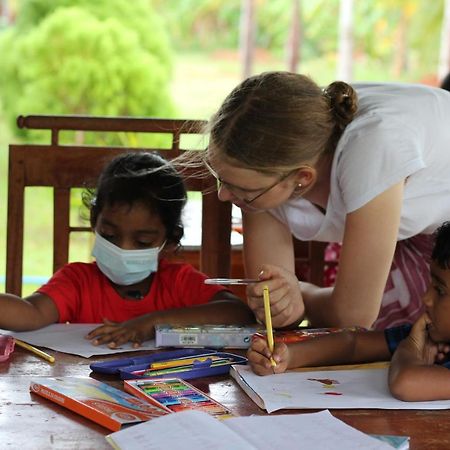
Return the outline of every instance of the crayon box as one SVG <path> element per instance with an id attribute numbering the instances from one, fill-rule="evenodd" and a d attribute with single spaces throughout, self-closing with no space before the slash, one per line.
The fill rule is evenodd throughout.
<path id="1" fill-rule="evenodd" d="M 31 381 L 30 391 L 73 411 L 113 431 L 118 431 L 125 425 L 135 424 L 168 414 L 167 408 L 152 404 L 91 378 L 63 377 L 56 378 L 41 378 Z"/>
<path id="2" fill-rule="evenodd" d="M 227 408 L 187 382 L 179 378 L 165 378 L 163 379 L 144 379 L 124 380 L 124 387 L 126 391 L 155 405 L 164 409 L 168 412 L 177 412 L 185 410 L 200 410 L 221 419 L 230 417 L 233 414 Z"/>

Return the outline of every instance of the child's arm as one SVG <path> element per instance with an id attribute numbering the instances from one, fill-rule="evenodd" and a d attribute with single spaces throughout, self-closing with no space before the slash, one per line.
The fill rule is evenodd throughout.
<path id="1" fill-rule="evenodd" d="M 404 401 L 422 401 L 450 399 L 450 372 L 448 368 L 433 364 L 441 357 L 443 352 L 448 352 L 448 346 L 434 343 L 429 337 L 427 330 L 428 317 L 425 313 L 413 326 L 409 336 L 400 343 L 392 358 L 389 374 L 389 387 L 393 396 Z"/>
<path id="2" fill-rule="evenodd" d="M 254 338 L 247 355 L 253 371 L 260 375 L 264 375 L 283 372 L 288 369 L 303 367 L 313 367 L 325 365 L 346 364 L 389 360 L 391 356 L 383 331 L 344 331 L 316 337 L 303 341 L 287 345 L 283 343 L 275 344 L 273 355 L 277 367 L 272 367 L 269 359 L 271 355 L 266 340 L 259 338 Z"/>
<path id="3" fill-rule="evenodd" d="M 156 324 L 166 323 L 176 325 L 209 324 L 233 324 L 242 325 L 256 322 L 254 315 L 248 306 L 241 299 L 226 291 L 221 291 L 214 296 L 209 303 L 195 306 L 165 310 L 144 315 L 121 323 L 117 323 L 105 320 L 103 325 L 91 331 L 86 337 L 92 340 L 94 345 L 98 345 L 108 343 L 109 347 L 114 348 L 131 340 L 137 348 L 143 341 L 154 338 Z"/>
<path id="4" fill-rule="evenodd" d="M 55 304 L 48 296 L 42 294 L 36 293 L 24 299 L 11 294 L 0 294 L 0 328 L 16 331 L 25 331 L 38 329 L 58 321 L 59 319 L 59 314 Z"/>

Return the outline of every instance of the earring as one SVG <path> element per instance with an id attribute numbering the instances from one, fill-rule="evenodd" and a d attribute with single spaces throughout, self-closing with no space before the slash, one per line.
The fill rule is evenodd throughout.
<path id="1" fill-rule="evenodd" d="M 298 183 L 297 187 L 300 188 L 302 188 L 302 184 L 300 183 Z"/>

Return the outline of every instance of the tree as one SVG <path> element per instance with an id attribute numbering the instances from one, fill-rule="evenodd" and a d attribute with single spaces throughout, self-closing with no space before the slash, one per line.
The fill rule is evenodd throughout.
<path id="1" fill-rule="evenodd" d="M 242 0 L 240 24 L 240 56 L 242 67 L 241 73 L 244 80 L 252 74 L 252 70 L 254 55 L 254 34 L 255 30 L 254 11 L 254 0 Z"/>
<path id="2" fill-rule="evenodd" d="M 450 69 L 450 0 L 445 0 L 444 5 L 444 14 L 442 26 L 439 58 L 438 77 L 440 81 L 449 73 Z"/>
<path id="3" fill-rule="evenodd" d="M 130 16 L 125 17 L 127 0 L 115 0 L 107 3 L 122 6 L 123 21 L 116 17 L 108 17 L 104 11 L 100 14 L 78 6 L 69 7 L 61 6 L 52 11 L 45 10 L 18 21 L 18 25 L 4 33 L 0 41 L 0 53 L 2 57 L 0 72 L 0 94 L 7 116 L 12 123 L 18 114 L 82 114 L 116 116 L 153 116 L 168 117 L 173 114 L 172 103 L 168 92 L 171 54 L 164 39 L 158 51 L 151 50 L 158 47 L 159 32 L 155 33 L 154 42 L 148 37 L 143 41 L 142 33 L 129 26 L 130 22 L 140 23 L 130 10 L 142 2 L 136 1 L 129 5 Z M 33 0 L 33 6 L 50 2 Z M 88 2 L 81 0 L 79 4 L 104 2 Z M 69 3 L 63 0 L 58 0 L 54 3 Z"/>
<path id="4" fill-rule="evenodd" d="M 341 0 L 340 3 L 339 37 L 338 56 L 338 60 L 337 79 L 349 82 L 352 82 L 353 62 L 353 0 Z"/>
<path id="5" fill-rule="evenodd" d="M 297 72 L 299 64 L 300 59 L 302 36 L 302 20 L 301 15 L 300 0 L 292 0 L 292 15 L 288 38 L 287 43 L 287 67 L 290 72 Z"/>

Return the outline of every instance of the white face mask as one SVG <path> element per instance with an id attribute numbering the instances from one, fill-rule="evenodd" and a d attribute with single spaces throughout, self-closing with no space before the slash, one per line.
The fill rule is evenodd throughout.
<path id="1" fill-rule="evenodd" d="M 103 274 L 116 284 L 126 286 L 134 284 L 143 280 L 158 269 L 158 258 L 160 250 L 165 246 L 165 241 L 160 247 L 138 250 L 124 250 L 110 242 L 95 232 L 95 243 L 91 254 L 96 258 L 97 265 Z"/>

